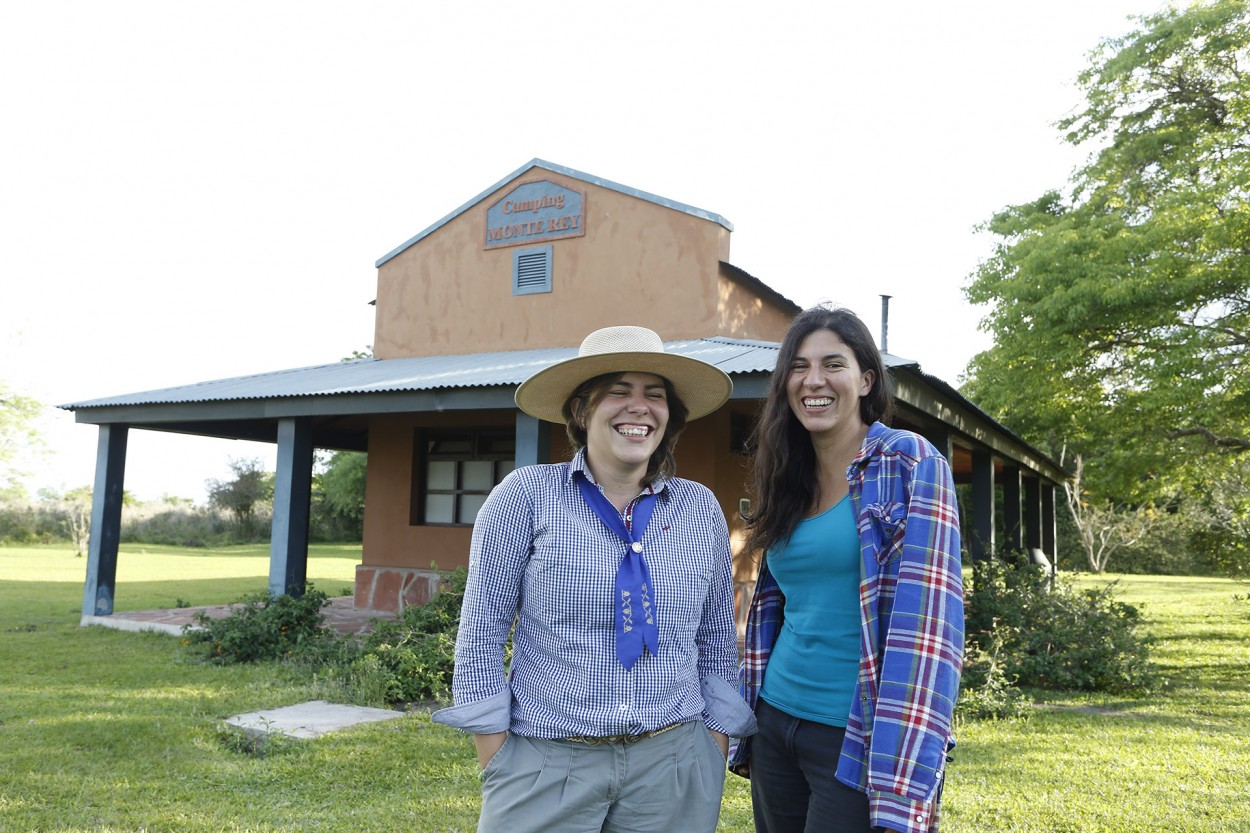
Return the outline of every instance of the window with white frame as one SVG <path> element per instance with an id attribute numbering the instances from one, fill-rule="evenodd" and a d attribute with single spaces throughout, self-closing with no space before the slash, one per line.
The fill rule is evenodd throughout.
<path id="1" fill-rule="evenodd" d="M 460 526 L 471 525 L 489 493 L 515 466 L 515 432 L 510 426 L 466 429 L 422 429 L 417 432 L 416 450 L 418 458 L 414 463 L 417 482 L 413 491 L 412 524 L 417 525 L 441 525 Z"/>

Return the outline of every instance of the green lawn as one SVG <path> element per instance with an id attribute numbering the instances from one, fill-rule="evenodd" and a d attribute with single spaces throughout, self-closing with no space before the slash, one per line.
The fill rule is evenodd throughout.
<path id="1" fill-rule="evenodd" d="M 1142 606 L 1154 643 L 1152 655 L 1165 684 L 1158 693 L 1137 698 L 1046 693 L 1044 706 L 1032 720 L 1019 723 L 980 723 L 960 727 L 957 761 L 952 767 L 946 812 L 950 831 L 1031 831 L 1055 833 L 1124 833 L 1140 831 L 1250 831 L 1250 607 L 1233 603 L 1232 595 L 1245 591 L 1230 581 L 1184 577 L 1120 576 L 1082 579 L 1081 584 L 1096 587 L 1118 578 L 1123 600 Z"/>
<path id="2" fill-rule="evenodd" d="M 243 754 L 220 729 L 220 720 L 232 714 L 324 697 L 327 689 L 282 667 L 215 667 L 187 661 L 176 638 L 78 627 L 85 562 L 59 547 L 0 548 L 0 831 L 149 831 L 473 831 L 478 787 L 470 741 L 421 714 L 278 747 L 266 758 Z M 1165 688 L 1145 698 L 1050 694 L 1030 721 L 963 724 L 944 805 L 946 833 L 1104 833 L 1250 831 L 1250 606 L 1231 601 L 1239 587 L 1221 580 L 1123 576 L 1124 599 L 1144 606 Z M 262 546 L 205 551 L 126 545 L 118 562 L 117 610 L 223 603 L 266 587 L 268 550 Z M 359 547 L 317 547 L 310 558 L 309 577 L 331 596 L 349 591 Z M 745 780 L 728 777 L 721 831 L 750 831 L 750 802 Z"/>

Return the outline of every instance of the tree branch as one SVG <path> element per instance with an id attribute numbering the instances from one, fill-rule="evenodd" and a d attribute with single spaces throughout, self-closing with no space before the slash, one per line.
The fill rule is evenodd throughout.
<path id="1" fill-rule="evenodd" d="M 1184 429 L 1174 429 L 1166 432 L 1166 436 L 1170 439 L 1175 439 L 1187 436 L 1201 436 L 1214 446 L 1236 453 L 1250 451 L 1250 440 L 1234 437 L 1221 437 L 1205 427 L 1195 427 Z"/>

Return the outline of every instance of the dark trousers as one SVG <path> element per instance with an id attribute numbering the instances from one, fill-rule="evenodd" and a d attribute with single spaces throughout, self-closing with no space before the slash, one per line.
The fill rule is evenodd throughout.
<path id="1" fill-rule="evenodd" d="M 845 733 L 844 729 L 793 717 L 771 706 L 761 699 L 756 709 L 758 732 L 752 739 L 750 775 L 756 833 L 869 833 L 874 829 L 870 824 L 867 795 L 836 781 L 835 772 Z"/>

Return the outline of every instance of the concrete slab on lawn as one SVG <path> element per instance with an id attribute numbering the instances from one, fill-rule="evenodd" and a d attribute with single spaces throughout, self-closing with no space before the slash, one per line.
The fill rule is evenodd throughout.
<path id="1" fill-rule="evenodd" d="M 406 713 L 389 710 L 342 704 L 332 704 L 325 701 L 311 701 L 303 704 L 242 714 L 225 719 L 226 724 L 233 726 L 252 736 L 262 736 L 276 732 L 293 737 L 307 739 L 360 724 L 401 718 Z"/>

